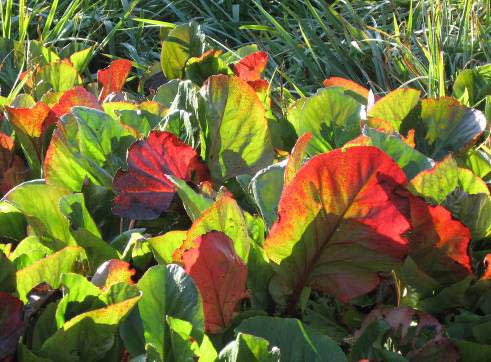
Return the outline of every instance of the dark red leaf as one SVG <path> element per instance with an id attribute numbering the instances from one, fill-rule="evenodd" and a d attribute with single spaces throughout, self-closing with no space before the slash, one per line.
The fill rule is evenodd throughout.
<path id="1" fill-rule="evenodd" d="M 98 100 L 102 102 L 110 94 L 114 92 L 118 92 L 122 90 L 125 82 L 130 72 L 132 64 L 131 61 L 122 59 L 112 61 L 109 66 L 97 72 L 97 77 L 98 81 L 103 87 Z"/>
<path id="2" fill-rule="evenodd" d="M 65 92 L 61 97 L 56 105 L 52 109 L 58 118 L 65 114 L 70 112 L 72 107 L 77 106 L 83 106 L 100 110 L 103 110 L 96 97 L 91 93 L 84 88 L 79 86 L 77 86 Z"/>
<path id="3" fill-rule="evenodd" d="M 0 361 L 15 353 L 19 339 L 22 334 L 24 329 L 23 314 L 23 303 L 18 299 L 5 292 L 0 292 Z"/>
<path id="4" fill-rule="evenodd" d="M 149 135 L 147 140 L 139 140 L 130 146 L 127 157 L 128 171 L 118 171 L 113 182 L 113 186 L 118 195 L 113 204 L 113 211 L 116 215 L 133 219 L 152 219 L 156 218 L 169 207 L 175 192 L 175 187 L 167 177 L 168 174 L 183 180 L 197 183 L 209 179 L 207 166 L 201 162 L 196 151 L 171 133 L 167 132 L 152 131 Z"/>
<path id="5" fill-rule="evenodd" d="M 268 57 L 267 53 L 259 51 L 251 54 L 245 57 L 238 62 L 234 66 L 234 72 L 238 77 L 244 81 L 249 82 L 256 81 L 261 79 L 261 75 L 266 67 L 268 61 Z"/>
<path id="6" fill-rule="evenodd" d="M 185 269 L 195 282 L 203 299 L 206 332 L 219 333 L 229 325 L 238 302 L 246 296 L 247 267 L 236 253 L 231 239 L 222 232 L 212 231 L 195 239 L 193 248 L 184 252 L 183 259 Z"/>

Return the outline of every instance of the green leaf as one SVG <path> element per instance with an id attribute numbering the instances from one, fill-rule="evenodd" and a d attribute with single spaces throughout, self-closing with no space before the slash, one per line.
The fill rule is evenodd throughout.
<path id="1" fill-rule="evenodd" d="M 157 102 L 166 108 L 171 108 L 172 105 L 178 93 L 179 86 L 181 81 L 177 79 L 172 79 L 159 87 L 154 95 L 153 100 Z"/>
<path id="2" fill-rule="evenodd" d="M 491 65 L 487 63 L 486 65 L 463 70 L 457 75 L 453 87 L 453 96 L 458 99 L 465 105 L 470 107 L 474 107 L 485 99 L 487 95 L 491 95 Z M 484 104 L 481 104 L 480 109 L 484 109 Z"/>
<path id="3" fill-rule="evenodd" d="M 170 333 L 170 345 L 172 349 L 171 354 L 180 361 L 187 362 L 194 362 L 196 357 L 199 353 L 199 346 L 197 342 L 193 340 L 191 336 L 193 327 L 193 325 L 189 322 L 168 316 L 167 316 L 166 320 Z"/>
<path id="4" fill-rule="evenodd" d="M 214 75 L 221 74 L 232 75 L 233 73 L 227 65 L 219 56 L 221 51 L 210 50 L 198 57 L 193 57 L 188 60 L 185 67 L 185 74 L 186 78 L 192 81 L 196 84 L 201 85 L 209 76 Z"/>
<path id="5" fill-rule="evenodd" d="M 401 88 L 391 92 L 376 102 L 368 112 L 368 118 L 367 123 L 370 127 L 377 128 L 381 127 L 386 131 L 401 131 L 401 126 L 406 118 L 410 115 L 411 111 L 417 106 L 421 92 L 418 90 Z"/>
<path id="6" fill-rule="evenodd" d="M 167 175 L 167 177 L 174 185 L 188 215 L 193 222 L 207 209 L 213 204 L 213 200 L 210 199 L 200 194 L 195 191 L 183 180 L 178 178 L 171 175 Z"/>
<path id="7" fill-rule="evenodd" d="M 74 53 L 69 57 L 70 61 L 75 68 L 78 72 L 79 73 L 81 73 L 86 69 L 89 64 L 89 62 L 92 57 L 94 53 L 94 46 L 92 46 L 85 49 L 83 49 Z"/>
<path id="8" fill-rule="evenodd" d="M 251 242 L 248 233 L 247 225 L 242 211 L 238 204 L 228 192 L 224 192 L 219 194 L 212 206 L 202 213 L 200 217 L 195 221 L 187 233 L 187 238 L 182 248 L 185 249 L 192 246 L 195 239 L 211 231 L 220 231 L 226 234 L 234 243 L 234 247 L 237 254 L 245 263 L 247 263 Z"/>
<path id="9" fill-rule="evenodd" d="M 53 245 L 46 245 L 55 249 L 64 245 L 76 245 L 75 240 L 71 234 L 68 221 L 59 208 L 59 203 L 61 198 L 69 194 L 69 191 L 61 187 L 45 184 L 38 180 L 25 182 L 11 190 L 3 199 L 12 204 L 23 213 L 36 235 L 40 238 L 47 237 L 53 239 Z"/>
<path id="10" fill-rule="evenodd" d="M 174 79 L 176 78 L 183 79 L 184 73 L 184 68 L 188 59 L 194 56 L 198 56 L 203 53 L 205 45 L 204 35 L 201 31 L 200 26 L 193 22 L 187 24 L 179 25 L 172 29 L 162 44 L 161 59 L 161 64 L 164 75 L 167 79 Z"/>
<path id="11" fill-rule="evenodd" d="M 435 203 L 440 204 L 446 199 L 449 194 L 457 188 L 458 184 L 458 168 L 457 163 L 451 155 L 436 163 L 432 169 L 423 171 L 410 180 L 408 187 L 411 192 Z"/>
<path id="12" fill-rule="evenodd" d="M 472 144 L 484 130 L 486 126 L 486 119 L 483 113 L 477 110 L 464 107 L 457 100 L 447 97 L 436 99 L 427 99 L 422 102 L 421 118 L 420 122 L 416 126 L 416 141 L 419 150 L 435 160 L 440 160 L 447 154 L 451 152 L 457 153 L 466 147 Z"/>
<path id="13" fill-rule="evenodd" d="M 137 303 L 140 297 L 135 297 L 124 301 L 78 315 L 67 322 L 52 336 L 44 342 L 38 355 L 62 362 L 69 362 L 93 360 L 103 360 L 106 355 L 112 348 L 115 342 L 115 336 L 118 326 L 126 316 Z"/>
<path id="14" fill-rule="evenodd" d="M 77 121 L 79 128 L 79 142 L 80 152 L 88 158 L 96 162 L 107 171 L 113 175 L 119 169 L 125 166 L 126 152 L 130 145 L 136 140 L 128 129 L 123 127 L 120 123 L 112 119 L 107 114 L 95 109 L 83 107 L 72 107 L 72 113 Z"/>
<path id="15" fill-rule="evenodd" d="M 11 204 L 5 201 L 0 201 L 0 237 L 15 240 L 22 240 L 26 235 L 26 220 L 22 213 Z"/>
<path id="16" fill-rule="evenodd" d="M 253 174 L 272 162 L 274 155 L 271 143 L 264 107 L 253 89 L 245 82 L 236 77 L 231 77 L 224 75 L 217 75 L 209 78 L 200 90 L 199 119 L 201 130 L 201 155 L 208 165 L 213 177 L 217 180 L 225 180 L 243 174 Z"/>
<path id="17" fill-rule="evenodd" d="M 280 350 L 276 347 L 274 347 L 270 350 L 268 341 L 262 338 L 247 334 L 238 333 L 236 340 L 231 342 L 220 352 L 218 362 L 238 362 L 242 361 L 273 362 L 280 362 Z"/>
<path id="18" fill-rule="evenodd" d="M 160 265 L 149 268 L 139 282 L 138 287 L 143 293 L 142 298 L 138 305 L 139 312 L 143 325 L 145 343 L 150 344 L 163 361 L 170 350 L 169 330 L 165 321 L 167 316 L 169 316 L 190 322 L 197 331 L 195 338 L 202 338 L 204 327 L 204 318 L 201 300 L 198 291 L 191 278 L 186 274 L 182 268 L 176 265 L 170 265 L 168 266 Z"/>
<path id="19" fill-rule="evenodd" d="M 298 136 L 311 132 L 313 137 L 307 148 L 309 154 L 312 155 L 322 153 L 340 147 L 357 136 L 361 133 L 360 123 L 363 106 L 349 95 L 346 92 L 343 88 L 337 87 L 318 89 L 316 94 L 307 98 L 302 98 L 291 105 L 288 111 L 288 120 L 293 126 Z"/>
<path id="20" fill-rule="evenodd" d="M 61 328 L 63 324 L 72 318 L 87 311 L 104 307 L 104 303 L 98 298 L 102 291 L 90 282 L 82 275 L 73 273 L 65 273 L 61 275 L 61 283 L 64 287 L 64 294 L 65 294 L 58 304 L 55 315 L 55 317 L 57 328 Z"/>
<path id="21" fill-rule="evenodd" d="M 6 292 L 10 293 L 16 291 L 16 268 L 14 264 L 0 251 L 0 292 Z"/>
<path id="22" fill-rule="evenodd" d="M 53 288 L 58 288 L 61 282 L 60 278 L 62 273 L 70 272 L 75 270 L 79 260 L 83 258 L 83 249 L 75 246 L 69 246 L 61 250 L 44 258 L 25 268 L 20 270 L 16 273 L 17 289 L 20 298 L 24 303 L 27 302 L 27 295 L 31 290 L 31 289 L 39 284 L 44 282 L 48 284 Z"/>
<path id="23" fill-rule="evenodd" d="M 368 144 L 376 147 L 382 150 L 395 160 L 400 167 L 404 170 L 408 178 L 412 178 L 421 171 L 432 168 L 433 164 L 432 160 L 410 146 L 404 142 L 398 134 L 391 134 L 382 132 L 371 128 L 365 127 L 363 132 L 370 140 Z"/>
<path id="24" fill-rule="evenodd" d="M 49 91 L 60 92 L 66 91 L 77 85 L 82 83 L 76 68 L 70 64 L 59 61 L 50 63 L 44 66 L 34 75 L 34 79 L 33 81 L 36 86 L 35 91 L 35 98 L 40 98 L 45 93 Z"/>
<path id="25" fill-rule="evenodd" d="M 454 216 L 470 229 L 473 240 L 480 240 L 489 237 L 491 234 L 491 197 L 486 194 L 467 195 L 463 194 L 459 194 L 457 199 L 450 202 L 447 202 L 445 206 L 451 211 Z"/>
<path id="26" fill-rule="evenodd" d="M 55 250 L 44 245 L 41 241 L 37 236 L 32 235 L 23 239 L 16 247 L 9 257 L 15 264 L 17 269 L 21 269 L 26 267 L 32 264 L 37 261 L 42 259 L 53 252 Z"/>
<path id="27" fill-rule="evenodd" d="M 279 347 L 281 354 L 281 362 L 312 361 L 347 361 L 344 353 L 336 343 L 328 337 L 317 332 L 302 324 L 302 322 L 296 319 L 257 316 L 243 321 L 234 331 L 249 334 L 266 339 L 273 346 Z"/>
<path id="28" fill-rule="evenodd" d="M 169 264 L 173 262 L 173 255 L 176 250 L 181 246 L 186 238 L 187 232 L 178 230 L 172 230 L 162 235 L 153 237 L 147 240 L 153 252 L 155 257 L 159 264 Z"/>
<path id="29" fill-rule="evenodd" d="M 269 229 L 277 218 L 277 209 L 283 188 L 284 176 L 286 162 L 281 162 L 272 165 L 258 172 L 252 179 L 250 183 L 250 187 L 255 200 Z"/>

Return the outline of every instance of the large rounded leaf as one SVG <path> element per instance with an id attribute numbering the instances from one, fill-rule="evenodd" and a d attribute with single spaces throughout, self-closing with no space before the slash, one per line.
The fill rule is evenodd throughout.
<path id="1" fill-rule="evenodd" d="M 288 119 L 295 129 L 297 135 L 303 135 L 304 133 L 311 132 L 313 137 L 308 147 L 309 154 L 316 154 L 328 151 L 341 146 L 361 133 L 360 122 L 363 105 L 353 98 L 342 87 L 329 87 L 331 88 L 321 89 L 314 95 L 308 98 L 302 98 L 295 102 L 290 108 L 288 112 Z"/>
<path id="2" fill-rule="evenodd" d="M 265 242 L 266 255 L 276 264 L 277 278 L 285 294 L 291 294 L 290 307 L 294 307 L 304 287 L 310 286 L 315 289 L 330 293 L 341 300 L 346 301 L 370 291 L 379 284 L 378 272 L 389 271 L 399 263 L 407 251 L 407 240 L 402 236 L 410 227 L 407 200 L 396 191 L 407 183 L 404 173 L 390 157 L 375 147 L 354 147 L 346 150 L 336 150 L 313 158 L 299 171 L 295 179 L 284 189 L 279 206 L 279 217 Z"/>
<path id="3" fill-rule="evenodd" d="M 432 158 L 437 160 L 441 159 L 450 152 L 457 152 L 469 145 L 479 137 L 486 127 L 486 119 L 483 113 L 477 110 L 464 107 L 455 99 L 448 97 L 437 99 L 427 99 L 422 102 L 422 108 L 421 115 L 422 123 L 416 126 L 416 139 L 417 147 L 427 155 Z"/>
<path id="4" fill-rule="evenodd" d="M 199 119 L 201 130 L 201 154 L 207 163 L 214 179 L 227 179 L 242 174 L 252 174 L 271 163 L 274 155 L 270 139 L 270 135 L 263 105 L 253 89 L 247 83 L 236 77 L 231 77 L 224 75 L 217 75 L 209 78 L 201 89 L 201 101 L 199 109 Z"/>
<path id="5" fill-rule="evenodd" d="M 195 180 L 200 181 L 206 179 L 207 170 L 200 161 L 196 151 L 181 141 L 174 135 L 168 132 L 152 131 L 147 140 L 140 140 L 136 142 L 129 148 L 127 157 L 128 171 L 118 171 L 113 182 L 114 189 L 119 193 L 113 204 L 113 212 L 118 216 L 136 219 L 151 219 L 156 218 L 167 209 L 171 202 L 176 190 L 172 182 L 167 178 L 168 174 L 187 181 Z"/>

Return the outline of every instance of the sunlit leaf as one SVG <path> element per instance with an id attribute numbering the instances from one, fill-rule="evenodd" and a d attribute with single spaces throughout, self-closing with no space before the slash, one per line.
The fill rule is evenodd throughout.
<path id="1" fill-rule="evenodd" d="M 302 135 L 308 132 L 312 133 L 312 138 L 307 149 L 309 154 L 312 155 L 328 151 L 343 145 L 357 136 L 361 133 L 360 123 L 363 106 L 358 102 L 346 93 L 344 89 L 340 87 L 332 87 L 318 90 L 316 94 L 307 98 L 301 98 L 291 105 L 288 112 L 288 119 L 295 129 L 297 135 Z"/>
<path id="2" fill-rule="evenodd" d="M 276 265 L 276 277 L 285 294 L 290 296 L 290 308 L 295 308 L 304 287 L 310 287 L 333 295 L 344 302 L 368 292 L 379 284 L 378 272 L 389 271 L 400 263 L 407 250 L 407 241 L 403 236 L 410 228 L 407 202 L 395 192 L 407 182 L 403 171 L 384 153 L 373 147 L 353 147 L 345 150 L 336 150 L 313 158 L 300 170 L 295 178 L 284 190 L 280 200 L 278 221 L 274 224 L 265 243 L 266 254 Z"/>
<path id="3" fill-rule="evenodd" d="M 203 299 L 206 330 L 211 333 L 218 333 L 228 326 L 233 316 L 237 303 L 247 295 L 245 291 L 247 276 L 247 267 L 237 255 L 231 239 L 221 232 L 210 232 L 193 241 L 194 246 L 183 253 L 183 261 L 186 272 L 193 278 Z"/>
<path id="4" fill-rule="evenodd" d="M 202 87 L 200 92 L 201 96 L 199 108 L 199 119 L 201 130 L 201 155 L 207 163 L 214 179 L 223 180 L 242 174 L 252 174 L 271 163 L 274 155 L 271 144 L 269 131 L 265 115 L 264 107 L 253 89 L 243 81 L 236 77 L 231 77 L 224 75 L 217 75 L 209 78 Z"/>
<path id="5" fill-rule="evenodd" d="M 184 180 L 198 182 L 206 179 L 207 168 L 202 164 L 196 151 L 182 142 L 175 136 L 168 132 L 152 131 L 147 140 L 136 141 L 129 149 L 127 159 L 128 171 L 118 171 L 113 182 L 113 187 L 118 193 L 113 205 L 113 212 L 117 215 L 134 219 L 155 219 L 168 208 L 174 196 L 176 189 L 166 175 L 169 174 Z"/>
<path id="6" fill-rule="evenodd" d="M 124 59 L 119 59 L 111 62 L 109 66 L 97 72 L 97 80 L 102 86 L 101 92 L 99 96 L 99 101 L 104 101 L 109 94 L 121 91 L 128 76 L 130 72 L 132 66 L 131 61 Z"/>

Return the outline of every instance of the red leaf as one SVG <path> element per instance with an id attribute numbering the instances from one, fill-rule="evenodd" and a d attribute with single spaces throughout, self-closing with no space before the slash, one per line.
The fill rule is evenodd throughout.
<path id="1" fill-rule="evenodd" d="M 10 116 L 9 119 L 13 126 L 19 129 L 31 138 L 40 138 L 45 130 L 48 126 L 47 121 L 51 110 L 47 105 L 42 102 L 39 102 L 31 108 L 21 108 L 5 107 Z"/>
<path id="2" fill-rule="evenodd" d="M 266 67 L 268 61 L 268 57 L 267 53 L 259 51 L 251 54 L 245 57 L 238 62 L 234 66 L 234 72 L 238 77 L 244 81 L 249 82 L 256 81 L 261 79 L 261 75 Z"/>
<path id="3" fill-rule="evenodd" d="M 363 97 L 364 98 L 368 98 L 369 90 L 362 86 L 350 80 L 344 78 L 338 77 L 331 77 L 324 80 L 323 83 L 324 87 L 340 87 L 353 92 Z"/>
<path id="4" fill-rule="evenodd" d="M 98 81 L 103 87 L 100 95 L 98 100 L 102 102 L 110 94 L 114 92 L 118 92 L 122 90 L 125 82 L 130 72 L 132 65 L 131 61 L 122 59 L 112 61 L 109 66 L 97 72 L 97 77 Z"/>
<path id="5" fill-rule="evenodd" d="M 135 284 L 131 278 L 135 275 L 136 271 L 132 269 L 129 263 L 121 260 L 116 259 L 112 259 L 105 262 L 100 266 L 99 266 L 91 280 L 92 283 L 98 287 L 106 289 L 112 285 L 117 283 L 124 282 L 130 284 Z"/>
<path id="6" fill-rule="evenodd" d="M 19 339 L 22 334 L 24 329 L 23 314 L 23 303 L 18 299 L 5 292 L 0 292 L 0 361 L 2 361 L 15 353 Z"/>
<path id="7" fill-rule="evenodd" d="M 184 252 L 183 259 L 185 270 L 194 280 L 203 299 L 206 331 L 212 333 L 219 333 L 230 324 L 237 303 L 246 296 L 247 267 L 238 256 L 234 249 L 232 240 L 221 232 L 212 231 L 197 238 L 194 242 L 195 247 Z"/>
<path id="8" fill-rule="evenodd" d="M 409 230 L 409 201 L 395 192 L 408 183 L 405 174 L 389 156 L 375 147 L 360 147 L 339 149 L 315 157 L 304 165 L 290 184 L 283 190 L 278 209 L 278 221 L 274 224 L 264 245 L 267 256 L 277 265 L 277 279 L 285 294 L 291 296 L 290 308 L 294 308 L 303 289 L 308 286 L 333 295 L 344 302 L 370 291 L 379 284 L 378 272 L 387 272 L 401 263 L 407 251 L 407 241 L 403 235 Z"/>
<path id="9" fill-rule="evenodd" d="M 72 107 L 77 106 L 83 106 L 100 110 L 103 110 L 96 97 L 91 93 L 84 88 L 79 86 L 77 86 L 65 92 L 61 97 L 56 105 L 52 109 L 58 118 L 65 114 L 70 112 Z"/>
<path id="10" fill-rule="evenodd" d="M 463 279 L 467 276 L 472 273 L 469 257 L 467 251 L 471 236 L 469 229 L 459 221 L 452 218 L 451 213 L 442 206 L 432 206 L 428 204 L 421 198 L 410 195 L 411 217 L 412 229 L 409 235 L 409 253 L 416 262 L 420 268 L 435 279 L 443 283 L 447 283 L 451 284 Z"/>
<path id="11" fill-rule="evenodd" d="M 169 207 L 175 192 L 175 187 L 165 174 L 169 174 L 186 181 L 200 182 L 208 179 L 208 169 L 200 160 L 196 151 L 169 132 L 152 131 L 149 135 L 147 140 L 140 140 L 132 144 L 128 150 L 127 162 L 129 171 L 118 171 L 114 177 L 113 186 L 118 195 L 113 204 L 113 211 L 116 215 L 133 219 L 152 219 L 156 218 Z"/>

